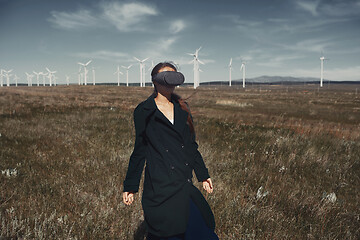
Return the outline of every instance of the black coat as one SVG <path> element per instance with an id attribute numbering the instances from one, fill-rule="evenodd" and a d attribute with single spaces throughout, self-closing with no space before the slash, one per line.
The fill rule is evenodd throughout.
<path id="1" fill-rule="evenodd" d="M 188 112 L 181 109 L 180 105 L 176 98 L 172 95 L 172 100 L 174 107 L 174 125 L 167 119 L 157 107 L 154 99 L 155 95 L 153 93 L 149 98 L 138 105 L 134 111 L 134 119 L 136 136 L 134 149 L 129 161 L 129 165 L 124 183 L 124 192 L 137 192 L 139 188 L 139 184 L 143 168 L 146 161 L 144 187 L 142 197 L 142 206 L 144 211 L 145 221 L 149 232 L 158 236 L 165 237 L 185 232 L 189 215 L 189 203 L 190 197 L 198 207 L 207 224 L 211 229 L 215 230 L 215 223 L 213 214 L 207 202 L 200 191 L 192 183 L 192 170 L 194 169 L 198 182 L 201 182 L 210 177 L 201 155 L 198 149 L 194 134 L 191 134 L 189 125 L 187 123 Z"/>

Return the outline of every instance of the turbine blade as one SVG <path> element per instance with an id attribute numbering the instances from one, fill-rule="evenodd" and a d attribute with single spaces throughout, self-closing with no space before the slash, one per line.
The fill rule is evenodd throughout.
<path id="1" fill-rule="evenodd" d="M 198 59 L 197 59 L 199 63 L 205 65 L 205 63 Z"/>
<path id="2" fill-rule="evenodd" d="M 142 60 L 142 62 L 144 62 L 150 58 L 144 58 L 146 59 Z"/>
<path id="3" fill-rule="evenodd" d="M 85 64 L 86 66 L 92 62 L 92 60 L 89 61 Z"/>
<path id="4" fill-rule="evenodd" d="M 141 60 L 135 57 L 134 58 L 134 59 L 140 62 L 141 62 Z"/>

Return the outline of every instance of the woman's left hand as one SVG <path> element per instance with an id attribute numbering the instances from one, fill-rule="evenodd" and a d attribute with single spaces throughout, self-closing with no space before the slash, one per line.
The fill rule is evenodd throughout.
<path id="1" fill-rule="evenodd" d="M 212 182 L 210 178 L 207 179 L 202 182 L 203 186 L 203 187 L 208 193 L 212 193 L 213 191 L 213 186 Z"/>

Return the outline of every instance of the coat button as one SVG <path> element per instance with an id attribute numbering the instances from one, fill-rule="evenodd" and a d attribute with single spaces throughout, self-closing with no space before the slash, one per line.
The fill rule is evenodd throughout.
<path id="1" fill-rule="evenodd" d="M 171 169 L 174 170 L 176 168 L 173 166 L 171 166 Z"/>
<path id="2" fill-rule="evenodd" d="M 184 145 L 181 145 L 181 148 L 184 148 Z"/>
<path id="3" fill-rule="evenodd" d="M 188 178 L 187 180 L 190 184 L 191 183 L 191 179 Z"/>
<path id="4" fill-rule="evenodd" d="M 188 166 L 189 165 L 186 161 L 185 165 Z"/>
<path id="5" fill-rule="evenodd" d="M 168 152 L 170 150 L 166 149 L 165 151 Z"/>

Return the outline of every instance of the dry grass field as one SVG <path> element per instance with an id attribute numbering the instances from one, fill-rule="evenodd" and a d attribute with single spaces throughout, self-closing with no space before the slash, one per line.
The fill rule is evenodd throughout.
<path id="1" fill-rule="evenodd" d="M 319 89 L 314 85 L 301 86 L 252 86 L 248 88 L 208 87 L 202 86 L 196 91 L 190 88 L 176 88 L 177 93 L 188 100 L 193 114 L 199 147 L 214 183 L 215 193 L 208 195 L 202 190 L 214 212 L 216 223 L 216 231 L 221 240 L 254 239 L 360 239 L 360 95 L 354 90 L 360 86 L 332 85 Z M 142 186 L 132 206 L 125 206 L 122 202 L 122 183 L 134 142 L 133 110 L 139 102 L 146 99 L 152 92 L 151 88 L 104 86 L 58 86 L 54 87 L 4 87 L 0 89 L 0 239 L 144 239 L 144 226 L 140 198 Z"/>

